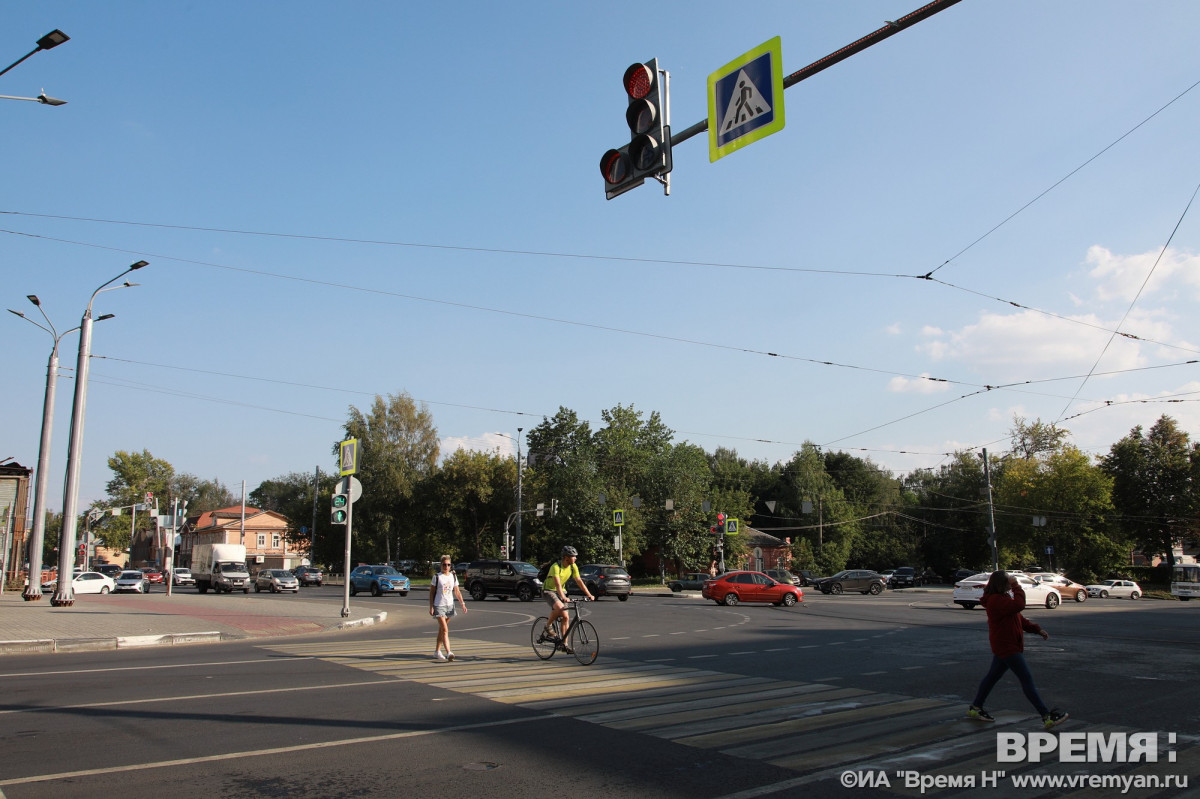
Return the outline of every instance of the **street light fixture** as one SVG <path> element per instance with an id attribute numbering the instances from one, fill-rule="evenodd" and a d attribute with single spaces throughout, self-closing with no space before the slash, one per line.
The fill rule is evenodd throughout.
<path id="1" fill-rule="evenodd" d="M 0 95 L 0 99 L 5 99 L 20 100 L 38 102 L 46 105 L 59 106 L 67 104 L 67 101 L 47 96 L 44 92 L 36 97 L 24 97 L 18 96 Z"/>
<path id="2" fill-rule="evenodd" d="M 31 51 L 0 72 L 0 75 L 3 75 L 33 55 L 43 50 L 49 50 L 69 40 L 70 37 L 60 30 L 56 29 L 37 40 L 35 49 Z"/>
<path id="3" fill-rule="evenodd" d="M 94 291 L 81 320 L 79 349 L 77 362 L 64 496 L 62 531 L 59 548 L 59 578 L 55 592 L 51 598 L 51 605 L 55 607 L 72 606 L 74 602 L 72 581 L 78 520 L 77 515 L 79 478 L 92 329 L 92 304 L 100 292 L 139 285 L 134 283 L 126 282 L 119 286 L 109 286 L 130 272 L 146 267 L 149 262 L 141 260 L 131 265 L 121 273 L 103 284 Z"/>

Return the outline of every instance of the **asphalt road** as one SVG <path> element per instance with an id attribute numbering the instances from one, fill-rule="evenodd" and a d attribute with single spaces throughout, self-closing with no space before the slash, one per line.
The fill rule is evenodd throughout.
<path id="1" fill-rule="evenodd" d="M 1073 715 L 1060 730 L 1171 732 L 1173 763 L 1085 765 L 1051 763 L 996 765 L 996 730 L 1040 730 L 1013 678 L 1001 682 L 988 705 L 999 721 L 993 728 L 961 717 L 989 660 L 984 613 L 956 608 L 945 594 L 890 592 L 881 597 L 812 595 L 796 609 L 744 605 L 728 608 L 683 596 L 605 600 L 583 606 L 604 642 L 597 664 L 585 667 L 559 655 L 545 663 L 535 659 L 527 639 L 530 622 L 545 611 L 541 602 L 469 602 L 470 613 L 452 620 L 453 664 L 432 661 L 434 626 L 420 591 L 407 597 L 354 598 L 389 612 L 388 624 L 356 631 L 174 648 L 7 657 L 0 665 L 0 794 L 11 798 L 49 796 L 429 796 L 527 797 L 537 795 L 627 797 L 882 796 L 918 794 L 901 786 L 898 774 L 971 776 L 987 769 L 1038 774 L 1117 773 L 1191 776 L 1191 795 L 1200 784 L 1200 724 L 1191 699 L 1200 653 L 1200 603 L 1104 600 L 1027 613 L 1052 633 L 1050 641 L 1028 638 L 1027 656 L 1044 697 Z M 846 788 L 845 773 L 892 775 L 890 787 Z M 297 602 L 340 602 L 340 589 L 329 587 L 287 598 Z M 993 796 L 1066 795 L 1000 784 Z M 924 792 L 938 797 L 976 793 L 961 785 Z M 1188 791 L 1134 791 L 1133 796 L 1185 796 Z"/>

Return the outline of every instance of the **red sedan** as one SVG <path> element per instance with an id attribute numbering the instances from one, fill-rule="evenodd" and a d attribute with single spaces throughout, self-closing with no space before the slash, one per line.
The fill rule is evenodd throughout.
<path id="1" fill-rule="evenodd" d="M 139 570 L 144 573 L 148 582 L 152 584 L 163 584 L 164 581 L 163 573 L 151 567 L 144 567 Z"/>
<path id="2" fill-rule="evenodd" d="M 732 571 L 708 580 L 702 584 L 702 597 L 730 607 L 741 602 L 759 602 L 792 607 L 803 600 L 803 591 L 797 586 L 777 582 L 761 572 L 751 571 Z"/>

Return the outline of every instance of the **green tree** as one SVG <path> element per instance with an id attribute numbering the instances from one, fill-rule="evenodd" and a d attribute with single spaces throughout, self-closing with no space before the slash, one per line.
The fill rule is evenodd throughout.
<path id="1" fill-rule="evenodd" d="M 432 415 L 425 405 L 418 406 L 407 392 L 386 397 L 376 396 L 367 413 L 351 406 L 344 428 L 345 439 L 356 438 L 359 442 L 357 476 L 363 487 L 362 498 L 354 505 L 352 550 L 358 560 L 384 560 L 393 554 L 392 545 L 395 541 L 395 556 L 405 553 L 413 554 L 421 548 L 423 532 L 415 523 L 413 497 L 419 483 L 434 472 L 439 456 L 438 438 Z M 339 447 L 335 441 L 332 451 L 336 457 Z"/>
<path id="2" fill-rule="evenodd" d="M 331 524 L 329 499 L 339 478 L 334 474 L 321 472 L 317 482 L 315 474 L 292 472 L 263 482 L 248 495 L 249 504 L 260 509 L 279 513 L 289 519 L 288 540 L 298 551 L 306 552 L 313 563 L 326 564 L 340 564 L 344 554 L 344 528 Z M 315 503 L 315 527 L 314 522 L 314 499 Z"/>
<path id="3" fill-rule="evenodd" d="M 92 504 L 92 510 L 99 512 L 99 517 L 91 529 L 110 549 L 120 550 L 130 548 L 132 534 L 140 536 L 151 527 L 151 511 L 147 509 L 138 512 L 131 520 L 129 516 L 132 506 L 143 503 L 148 492 L 163 500 L 170 496 L 175 474 L 174 467 L 167 461 L 156 458 L 147 449 L 139 452 L 118 451 L 107 460 L 113 476 L 106 485 L 107 498 Z M 122 509 L 122 516 L 113 516 L 108 509 Z"/>
<path id="4" fill-rule="evenodd" d="M 431 474 L 418 484 L 415 499 L 423 530 L 413 556 L 423 561 L 432 561 L 447 553 L 456 558 L 498 557 L 505 522 L 515 503 L 516 466 L 512 458 L 493 453 L 459 450 L 452 454 Z"/>
<path id="5" fill-rule="evenodd" d="M 1148 557 L 1162 555 L 1169 565 L 1174 565 L 1174 545 L 1194 527 L 1193 516 L 1200 505 L 1200 492 L 1196 478 L 1200 476 L 1200 451 L 1171 417 L 1164 415 L 1145 433 L 1140 425 L 1113 445 L 1102 461 L 1102 468 L 1113 480 L 1112 503 L 1121 515 L 1121 524 L 1129 533 L 1134 544 Z"/>

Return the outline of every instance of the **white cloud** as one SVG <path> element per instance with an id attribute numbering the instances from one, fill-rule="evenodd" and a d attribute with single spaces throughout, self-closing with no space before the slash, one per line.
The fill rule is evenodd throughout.
<path id="1" fill-rule="evenodd" d="M 902 325 L 899 323 L 894 323 L 885 327 L 885 332 L 889 335 L 899 335 L 902 331 Z"/>
<path id="2" fill-rule="evenodd" d="M 887 390 L 894 393 L 932 394 L 944 392 L 949 389 L 949 384 L 943 381 L 927 379 L 911 378 L 900 376 L 895 376 L 888 381 Z M 929 378 L 930 374 L 926 372 L 921 374 L 920 378 Z"/>
<path id="3" fill-rule="evenodd" d="M 1200 295 L 1200 256 L 1186 254 L 1169 248 L 1159 259 L 1159 250 L 1136 255 L 1117 255 L 1101 245 L 1093 245 L 1087 252 L 1086 261 L 1091 267 L 1088 276 L 1096 281 L 1095 296 L 1102 301 L 1132 302 L 1141 289 L 1140 300 L 1153 296 L 1170 297 L 1176 290 L 1177 283 L 1190 287 Z M 1147 286 L 1142 290 L 1143 282 Z"/>
<path id="4" fill-rule="evenodd" d="M 515 444 L 511 436 L 501 433 L 486 432 L 476 436 L 454 436 L 443 438 L 439 441 L 441 458 L 444 459 L 459 450 L 492 453 L 498 452 L 502 457 L 515 457 Z"/>

